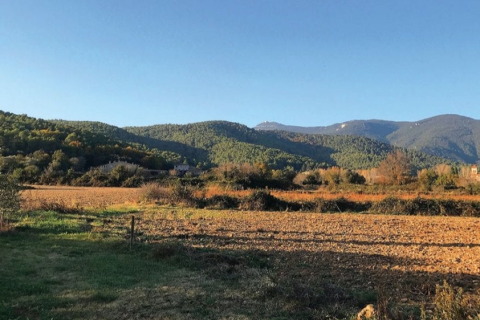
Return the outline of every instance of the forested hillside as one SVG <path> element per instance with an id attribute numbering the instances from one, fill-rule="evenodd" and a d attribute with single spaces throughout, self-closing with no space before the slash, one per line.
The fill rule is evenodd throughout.
<path id="1" fill-rule="evenodd" d="M 69 181 L 91 169 L 111 161 L 120 160 L 138 164 L 149 169 L 171 169 L 175 163 L 185 162 L 205 169 L 227 163 L 263 163 L 274 169 L 282 169 L 288 167 L 300 171 L 323 167 L 337 166 L 347 169 L 365 169 L 376 167 L 394 149 L 391 145 L 363 137 L 345 136 L 312 135 L 284 132 L 258 131 L 236 123 L 221 121 L 212 121 L 183 125 L 159 125 L 144 127 L 133 127 L 121 128 L 98 122 L 83 121 L 79 122 L 58 120 L 48 121 L 0 111 L 0 145 L 1 149 L 0 172 L 14 172 L 21 180 L 48 183 Z M 443 158 L 435 157 L 410 149 L 408 154 L 415 169 L 429 167 L 446 162 Z M 108 180 L 112 177 L 90 177 L 88 181 Z"/>
<path id="2" fill-rule="evenodd" d="M 59 178 L 87 171 L 91 168 L 113 161 L 120 160 L 136 163 L 154 169 L 166 168 L 168 164 L 161 151 L 148 148 L 140 144 L 124 142 L 97 132 L 85 129 L 72 127 L 65 124 L 37 119 L 23 115 L 16 115 L 11 113 L 0 111 L 0 171 L 4 173 L 14 172 L 17 177 L 27 181 L 37 181 L 41 180 L 46 183 L 59 180 Z"/>
<path id="3" fill-rule="evenodd" d="M 187 152 L 190 159 L 195 163 L 208 167 L 230 162 L 237 163 L 254 163 L 263 162 L 274 168 L 282 168 L 286 166 L 291 166 L 297 170 L 304 168 L 312 168 L 327 164 L 314 159 L 307 155 L 299 154 L 281 148 L 277 145 L 267 143 L 262 139 L 263 135 L 243 125 L 224 121 L 209 121 L 205 122 L 183 125 L 159 125 L 144 127 L 127 127 L 126 130 L 137 135 L 158 140 L 180 143 L 183 147 L 177 151 Z"/>
<path id="4" fill-rule="evenodd" d="M 265 122 L 258 124 L 255 128 L 256 130 L 265 131 L 284 131 L 307 134 L 338 135 L 349 135 L 366 137 L 388 143 L 389 141 L 387 137 L 394 132 L 408 123 L 404 122 L 399 122 L 379 120 L 354 120 L 343 123 L 339 123 L 328 126 L 305 127 L 285 125 L 274 122 Z"/>
<path id="5" fill-rule="evenodd" d="M 471 163 L 477 163 L 480 158 L 480 121 L 457 115 L 442 115 L 414 122 L 400 122 L 376 120 L 358 120 L 322 127 L 310 127 L 290 126 L 272 122 L 265 122 L 258 125 L 254 128 L 261 131 L 270 131 L 275 130 L 309 134 L 342 135 L 350 135 L 366 137 L 385 142 L 398 147 L 407 148 L 456 161 Z"/>
<path id="6" fill-rule="evenodd" d="M 287 164 L 297 169 L 307 169 L 313 166 L 339 166 L 350 169 L 365 169 L 376 167 L 394 148 L 388 144 L 363 137 L 345 136 L 311 135 L 283 132 L 258 131 L 239 124 L 222 121 L 212 121 L 185 125 L 159 125 L 144 127 L 128 127 L 124 130 L 142 136 L 154 139 L 178 142 L 200 150 L 205 150 L 209 158 L 206 160 L 215 165 L 228 162 L 264 162 L 274 167 L 281 167 Z M 431 156 L 417 151 L 408 151 L 415 168 L 423 168 L 446 162 L 443 158 Z"/>

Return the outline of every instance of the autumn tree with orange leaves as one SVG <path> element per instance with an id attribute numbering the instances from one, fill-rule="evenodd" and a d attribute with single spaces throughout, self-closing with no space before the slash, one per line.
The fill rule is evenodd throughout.
<path id="1" fill-rule="evenodd" d="M 386 159 L 381 162 L 378 169 L 379 173 L 382 177 L 382 181 L 387 184 L 391 184 L 402 185 L 408 183 L 411 177 L 411 166 L 410 161 L 406 153 L 398 150 L 387 155 Z"/>

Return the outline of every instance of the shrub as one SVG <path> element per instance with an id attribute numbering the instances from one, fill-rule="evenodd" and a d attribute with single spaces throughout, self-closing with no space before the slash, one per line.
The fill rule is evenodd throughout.
<path id="1" fill-rule="evenodd" d="M 348 183 L 354 184 L 358 184 L 362 185 L 365 184 L 366 180 L 366 178 L 362 175 L 357 172 L 352 171 L 348 170 L 345 174 L 345 178 Z"/>
<path id="2" fill-rule="evenodd" d="M 436 185 L 440 186 L 444 188 L 444 190 L 451 190 L 456 188 L 456 185 L 454 176 L 451 174 L 443 174 L 439 176 L 436 181 Z"/>
<path id="3" fill-rule="evenodd" d="M 480 216 L 480 203 L 475 201 L 466 201 L 446 199 L 427 199 L 419 197 L 414 199 L 406 200 L 393 197 L 388 197 L 380 201 L 376 202 L 372 205 L 371 210 L 373 212 L 384 214 L 394 214 L 417 215 L 433 215 L 456 216 Z"/>
<path id="4" fill-rule="evenodd" d="M 476 201 L 472 201 L 468 202 L 463 202 L 462 205 L 462 210 L 461 215 L 464 216 L 476 217 L 480 217 L 480 202 Z"/>
<path id="5" fill-rule="evenodd" d="M 431 191 L 433 186 L 438 178 L 438 174 L 432 169 L 422 169 L 418 174 L 418 179 L 419 189 L 425 191 Z"/>
<path id="6" fill-rule="evenodd" d="M 287 203 L 273 196 L 267 191 L 261 190 L 257 190 L 247 197 L 243 199 L 240 205 L 240 209 L 245 210 L 262 211 L 266 211 L 285 210 L 287 207 Z"/>
<path id="7" fill-rule="evenodd" d="M 143 176 L 135 175 L 128 178 L 122 183 L 122 187 L 133 188 L 141 186 L 145 180 Z"/>
<path id="8" fill-rule="evenodd" d="M 405 209 L 405 214 L 414 215 L 441 215 L 442 211 L 441 207 L 438 201 L 433 199 L 427 199 L 418 197 L 410 200 L 404 200 L 402 201 L 404 205 Z"/>
<path id="9" fill-rule="evenodd" d="M 395 197 L 389 196 L 384 199 L 373 204 L 371 210 L 374 212 L 384 214 L 407 214 L 405 201 Z"/>
<path id="10" fill-rule="evenodd" d="M 467 189 L 469 194 L 472 195 L 476 195 L 480 194 L 480 183 L 476 182 L 478 183 L 472 183 L 468 184 L 466 189 Z"/>
<path id="11" fill-rule="evenodd" d="M 140 200 L 145 202 L 149 202 L 160 201 L 160 200 L 168 198 L 168 192 L 166 188 L 154 182 L 150 182 L 152 183 L 147 183 L 142 185 L 140 189 Z"/>
<path id="12" fill-rule="evenodd" d="M 213 196 L 207 200 L 207 206 L 220 209 L 233 209 L 238 208 L 240 202 L 237 198 L 226 195 L 215 195 Z"/>
<path id="13" fill-rule="evenodd" d="M 340 207 L 339 209 L 338 205 L 335 200 L 328 200 L 321 198 L 315 200 L 315 211 L 322 213 L 327 212 L 341 212 Z"/>
<path id="14" fill-rule="evenodd" d="M 368 210 L 371 206 L 371 202 L 359 202 L 351 201 L 343 197 L 339 197 L 339 198 L 328 200 L 321 198 L 315 199 L 315 211 L 320 213 L 329 212 L 363 212 Z"/>
<path id="15" fill-rule="evenodd" d="M 463 296 L 463 291 L 461 288 L 457 289 L 454 288 L 444 281 L 443 286 L 437 285 L 436 288 L 436 293 L 434 301 L 434 308 L 432 316 L 428 316 L 423 307 L 422 310 L 422 320 L 462 320 L 467 319 L 476 320 L 480 319 L 480 307 L 477 302 L 472 303 Z"/>
<path id="16" fill-rule="evenodd" d="M 195 203 L 195 199 L 193 195 L 192 187 L 186 186 L 181 185 L 180 182 L 168 187 L 169 192 L 168 199 L 171 203 L 179 204 L 180 203 L 187 205 L 194 205 Z"/>
<path id="17" fill-rule="evenodd" d="M 7 176 L 0 176 L 0 225 L 2 226 L 7 223 L 13 214 L 17 213 L 20 209 L 21 200 L 20 195 L 21 186 L 16 180 L 12 180 Z"/>

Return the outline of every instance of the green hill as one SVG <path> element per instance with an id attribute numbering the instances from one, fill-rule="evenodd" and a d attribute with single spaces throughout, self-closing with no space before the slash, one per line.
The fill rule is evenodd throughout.
<path id="1" fill-rule="evenodd" d="M 52 182 L 64 175 L 79 174 L 110 161 L 121 160 L 135 163 L 150 169 L 171 169 L 176 162 L 187 162 L 205 169 L 226 163 L 264 163 L 275 169 L 281 169 L 289 166 L 297 170 L 305 170 L 319 167 L 338 166 L 349 169 L 365 169 L 376 167 L 394 148 L 389 144 L 365 137 L 349 136 L 314 135 L 277 131 L 258 131 L 237 123 L 222 121 L 212 121 L 182 125 L 167 124 L 142 127 L 131 127 L 121 128 L 98 122 L 53 120 L 47 121 L 0 111 L 0 172 L 14 172 L 28 182 L 37 176 L 52 176 Z M 433 156 L 414 150 L 409 150 L 408 153 L 415 168 L 423 168 L 446 162 L 443 158 Z"/>
<path id="2" fill-rule="evenodd" d="M 26 116 L 0 111 L 0 170 L 2 172 L 27 170 L 32 175 L 38 175 L 49 170 L 64 174 L 69 171 L 78 172 L 83 172 L 91 168 L 113 161 L 120 160 L 147 165 L 155 169 L 161 169 L 168 166 L 167 161 L 162 152 L 131 141 L 123 141 L 111 135 L 105 135 L 99 130 L 93 130 L 79 126 L 75 127 L 59 121 L 47 121 Z"/>
<path id="3" fill-rule="evenodd" d="M 449 159 L 455 161 L 470 163 L 477 163 L 480 158 L 480 121 L 457 115 L 442 115 L 415 122 L 400 122 L 376 120 L 358 120 L 322 127 L 310 127 L 288 126 L 272 122 L 265 122 L 255 126 L 256 130 L 265 131 L 278 130 L 308 134 L 322 134 L 339 136 L 348 135 L 367 137 L 391 144 L 398 147 L 410 149 Z"/>
<path id="4" fill-rule="evenodd" d="M 286 165 L 290 165 L 297 169 L 319 166 L 339 166 L 352 169 L 365 169 L 375 167 L 394 149 L 391 145 L 364 137 L 346 136 L 312 135 L 274 131 L 258 131 L 236 123 L 221 121 L 210 121 L 185 125 L 159 125 L 144 127 L 128 127 L 124 129 L 136 135 L 158 140 L 178 142 L 200 150 L 205 150 L 206 158 L 201 159 L 208 163 L 216 165 L 227 162 L 265 162 L 273 167 L 282 167 Z M 408 151 L 416 168 L 422 168 L 445 162 L 445 159 L 432 156 L 414 150 Z"/>

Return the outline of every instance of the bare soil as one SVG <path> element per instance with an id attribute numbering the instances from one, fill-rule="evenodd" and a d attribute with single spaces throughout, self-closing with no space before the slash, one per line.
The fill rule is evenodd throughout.
<path id="1" fill-rule="evenodd" d="M 194 248 L 206 248 L 221 252 L 257 252 L 267 256 L 274 267 L 277 283 L 296 281 L 307 285 L 316 282 L 339 284 L 344 288 L 381 291 L 397 301 L 416 303 L 423 301 L 435 293 L 435 285 L 447 280 L 451 285 L 462 287 L 467 293 L 480 296 L 480 219 L 460 217 L 435 217 L 347 214 L 287 213 L 272 212 L 213 211 L 175 207 L 169 208 L 149 208 L 144 212 L 136 214 L 137 220 L 136 227 L 137 241 L 155 243 L 176 239 Z M 26 202 L 61 199 L 87 207 L 94 207 L 136 203 L 139 196 L 139 189 L 110 188 L 47 187 L 37 187 L 22 193 Z M 124 230 L 130 221 L 123 216 L 97 228 Z M 333 294 L 344 294 L 333 290 Z"/>
<path id="2" fill-rule="evenodd" d="M 471 293 L 477 292 L 480 287 L 480 219 L 451 217 L 423 217 L 344 214 L 276 213 L 254 212 L 226 212 L 220 216 L 214 217 L 195 212 L 188 213 L 182 209 L 172 209 L 167 213 L 138 214 L 137 231 L 141 234 L 140 241 L 159 242 L 169 238 L 181 239 L 193 247 L 240 252 L 258 251 L 268 255 L 278 270 L 279 281 L 287 281 L 295 277 L 305 282 L 321 279 L 353 288 L 381 290 L 401 301 L 421 301 L 435 292 L 435 285 L 446 281 Z M 189 217 L 184 219 L 181 215 Z"/>
<path id="3" fill-rule="evenodd" d="M 39 203 L 44 202 L 55 202 L 64 204 L 69 207 L 96 208 L 103 208 L 114 205 L 125 204 L 134 204 L 138 201 L 140 188 L 117 188 L 83 187 L 57 186 L 31 186 L 34 188 L 22 191 L 22 198 L 24 201 L 24 206 L 28 208 L 33 208 L 38 207 Z"/>

